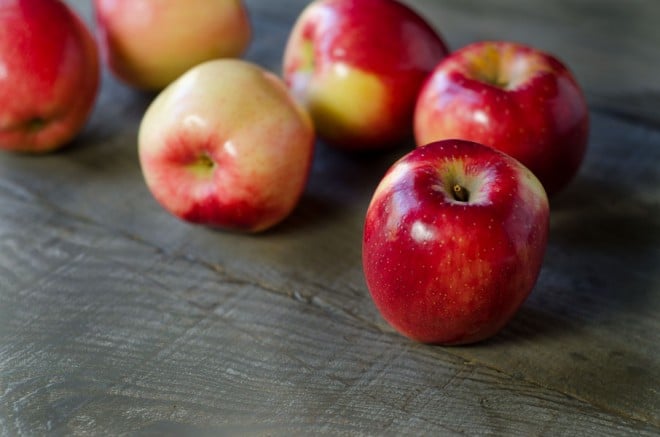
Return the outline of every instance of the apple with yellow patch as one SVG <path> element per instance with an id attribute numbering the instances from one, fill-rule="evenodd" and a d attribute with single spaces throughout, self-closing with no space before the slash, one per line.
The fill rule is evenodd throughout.
<path id="1" fill-rule="evenodd" d="M 283 63 L 284 78 L 296 97 L 308 108 L 321 138 L 331 144 L 348 149 L 375 149 L 395 145 L 412 133 L 413 108 L 419 90 L 427 76 L 448 51 L 441 37 L 417 12 L 395 0 L 316 0 L 306 7 L 298 18 L 287 43 Z"/>
<path id="2" fill-rule="evenodd" d="M 447 345 L 472 343 L 492 337 L 507 324 L 533 289 L 542 265 L 548 237 L 549 215 L 548 199 L 540 182 L 529 170 L 512 157 L 481 144 L 462 140 L 444 140 L 419 147 L 406 155 L 392 166 L 377 187 L 367 211 L 363 239 L 363 266 L 367 285 L 375 304 L 385 319 L 401 333 L 417 341 Z"/>
<path id="3" fill-rule="evenodd" d="M 121 80 L 135 87 L 148 90 L 160 90 L 193 66 L 211 59 L 241 56 L 248 47 L 251 37 L 251 26 L 247 10 L 242 0 L 94 0 L 98 29 L 99 40 L 103 56 L 111 71 Z"/>
<path id="4" fill-rule="evenodd" d="M 225 59 L 205 62 L 191 69 L 161 92 L 146 111 L 139 129 L 139 158 L 146 183 L 156 200 L 169 212 L 186 221 L 222 228 L 250 232 L 262 231 L 275 225 L 288 216 L 297 204 L 305 187 L 310 170 L 315 139 L 313 125 L 307 113 L 291 96 L 281 79 L 272 73 L 246 61 Z"/>

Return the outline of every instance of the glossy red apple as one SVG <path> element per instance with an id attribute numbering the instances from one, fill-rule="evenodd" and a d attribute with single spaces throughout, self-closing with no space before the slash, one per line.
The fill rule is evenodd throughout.
<path id="1" fill-rule="evenodd" d="M 587 106 L 581 88 L 567 67 L 554 56 L 531 47 L 509 42 L 479 42 L 464 47 L 443 60 L 434 71 L 420 93 L 416 107 L 414 120 L 416 141 L 419 146 L 440 139 L 459 138 L 475 141 L 494 147 L 516 158 L 529 168 L 540 179 L 549 195 L 559 192 L 574 178 L 583 160 L 588 142 L 589 119 Z"/>
<path id="2" fill-rule="evenodd" d="M 388 322 L 400 332 L 417 341 L 449 345 L 471 343 L 486 339 L 497 333 L 513 316 L 534 287 L 542 264 L 547 242 L 549 217 L 548 199 L 540 182 L 527 168 L 511 157 L 484 145 L 462 140 L 445 140 L 416 148 L 393 165 L 378 186 L 368 208 L 363 236 L 363 265 L 366 281 L 376 306 Z"/>
<path id="3" fill-rule="evenodd" d="M 265 230 L 280 222 L 294 209 L 306 185 L 311 164 L 315 137 L 312 123 L 308 115 L 291 96 L 281 79 L 257 66 L 243 61 L 226 59 L 205 62 L 191 69 L 161 92 L 148 109 L 141 123 L 139 133 L 139 158 L 146 183 L 154 196 L 169 212 L 187 221 L 223 228 L 251 232 Z"/>
<path id="4" fill-rule="evenodd" d="M 317 0 L 307 6 L 298 19 L 289 37 L 284 56 L 283 71 L 285 80 L 296 96 L 309 110 L 319 134 L 326 142 L 348 149 L 374 149 L 394 145 L 412 134 L 413 109 L 419 89 L 429 73 L 447 53 L 447 49 L 439 34 L 419 15 L 408 7 L 394 0 Z"/>
<path id="5" fill-rule="evenodd" d="M 84 126 L 92 109 L 97 94 L 99 81 L 99 64 L 97 50 L 93 37 L 84 24 L 72 10 L 59 0 L 12 0 L 3 2 L 0 6 L 0 149 L 23 152 L 42 153 L 62 147 L 75 137 Z"/>
<path id="6" fill-rule="evenodd" d="M 99 33 L 99 39 L 104 59 L 114 74 L 123 81 L 138 88 L 153 90 L 160 90 L 190 68 L 207 60 L 228 57 L 240 57 L 248 47 L 251 36 L 251 27 L 246 7 L 241 0 L 94 0 Z"/>

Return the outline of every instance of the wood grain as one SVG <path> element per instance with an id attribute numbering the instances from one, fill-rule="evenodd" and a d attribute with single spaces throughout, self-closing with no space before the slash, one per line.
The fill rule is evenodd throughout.
<path id="1" fill-rule="evenodd" d="M 549 248 L 539 282 L 515 320 L 495 339 L 472 347 L 441 348 L 413 343 L 396 334 L 380 317 L 370 299 L 362 277 L 360 247 L 363 217 L 372 192 L 388 165 L 411 148 L 408 143 L 386 153 L 353 155 L 318 144 L 311 180 L 299 207 L 284 224 L 264 234 L 248 236 L 188 225 L 164 213 L 146 190 L 137 161 L 136 137 L 139 120 L 152 97 L 118 84 L 105 70 L 101 95 L 89 124 L 69 148 L 43 157 L 8 154 L 0 155 L 0 435 L 80 434 L 375 435 L 659 435 L 660 431 L 660 169 L 659 91 L 660 57 L 652 55 L 660 44 L 660 35 L 651 17 L 660 15 L 660 4 L 649 0 L 625 3 L 565 0 L 556 3 L 503 0 L 496 2 L 415 0 L 408 2 L 427 15 L 455 48 L 474 40 L 503 38 L 525 40 L 563 56 L 584 84 L 592 110 L 591 142 L 585 163 L 573 185 L 553 199 Z M 289 28 L 305 1 L 250 1 L 255 37 L 247 57 L 277 72 Z M 73 0 L 68 1 L 91 23 L 90 3 Z M 626 31 L 611 32 L 613 19 L 626 19 Z"/>

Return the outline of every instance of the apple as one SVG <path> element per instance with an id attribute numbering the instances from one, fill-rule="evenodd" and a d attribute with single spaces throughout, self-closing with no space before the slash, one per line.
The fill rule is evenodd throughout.
<path id="1" fill-rule="evenodd" d="M 138 88 L 148 90 L 160 90 L 189 69 L 198 64 L 211 59 L 241 56 L 248 47 L 251 37 L 251 26 L 246 8 L 241 0 L 94 0 L 101 52 L 111 71 L 124 82 Z"/>
<path id="2" fill-rule="evenodd" d="M 547 243 L 549 220 L 548 198 L 539 180 L 517 160 L 488 146 L 464 140 L 442 140 L 415 149 L 393 164 L 379 184 L 367 209 L 363 238 L 363 268 L 367 285 L 376 306 L 384 317 L 396 330 L 416 341 L 448 345 L 473 343 L 493 336 L 511 319 L 534 287 L 541 267 Z"/>
<path id="3" fill-rule="evenodd" d="M 83 128 L 91 112 L 97 95 L 100 77 L 98 54 L 92 34 L 78 16 L 66 5 L 58 0 L 14 0 L 2 3 L 0 15 L 0 149 L 20 152 L 43 153 L 57 149 L 69 143 Z"/>
<path id="4" fill-rule="evenodd" d="M 299 16 L 289 36 L 283 59 L 283 77 L 293 93 L 309 110 L 320 137 L 330 144 L 350 150 L 378 149 L 394 145 L 412 135 L 413 110 L 419 90 L 427 76 L 448 51 L 440 35 L 419 15 L 408 7 L 394 0 L 317 0 L 308 5 Z"/>
<path id="5" fill-rule="evenodd" d="M 245 61 L 230 59 L 219 59 L 205 62 L 189 70 L 162 91 L 147 109 L 139 128 L 139 159 L 146 183 L 155 198 L 168 211 L 184 220 L 216 227 L 248 232 L 262 231 L 280 222 L 294 209 L 306 185 L 312 161 L 315 138 L 313 124 L 307 113 L 292 97 L 281 79 L 272 73 Z"/>
<path id="6" fill-rule="evenodd" d="M 418 146 L 442 139 L 461 138 L 485 144 L 509 154 L 524 164 L 540 179 L 549 195 L 558 193 L 574 178 L 584 158 L 588 141 L 589 120 L 588 109 L 581 88 L 567 67 L 555 57 L 532 47 L 510 42 L 486 41 L 471 44 L 453 53 L 438 64 L 420 92 L 414 115 L 415 140 Z"/>

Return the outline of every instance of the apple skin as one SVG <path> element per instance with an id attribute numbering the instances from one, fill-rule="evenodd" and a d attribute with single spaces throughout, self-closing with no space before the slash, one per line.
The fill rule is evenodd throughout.
<path id="1" fill-rule="evenodd" d="M 308 5 L 298 18 L 286 45 L 283 62 L 283 77 L 295 96 L 309 109 L 320 137 L 328 143 L 345 149 L 356 150 L 378 149 L 393 146 L 412 135 L 412 117 L 417 94 L 427 76 L 448 51 L 440 35 L 418 14 L 406 6 L 394 0 L 317 0 Z"/>
<path id="2" fill-rule="evenodd" d="M 247 48 L 251 39 L 251 25 L 246 7 L 241 0 L 94 0 L 99 40 L 102 56 L 112 72 L 122 81 L 134 87 L 147 90 L 161 90 L 179 76 L 194 66 L 208 60 L 227 57 L 240 57 Z"/>
<path id="3" fill-rule="evenodd" d="M 416 341 L 447 345 L 474 343 L 495 335 L 514 315 L 534 287 L 541 267 L 547 243 L 549 220 L 548 198 L 540 182 L 528 169 L 510 156 L 483 145 L 463 140 L 444 140 L 416 148 L 394 164 L 378 185 L 367 211 L 363 237 L 363 267 L 367 284 L 374 302 L 383 316 L 396 330 Z M 451 190 L 457 184 L 469 192 L 467 199 L 456 198 Z"/>
<path id="4" fill-rule="evenodd" d="M 248 232 L 258 232 L 274 226 L 290 214 L 298 202 L 309 176 L 315 141 L 314 129 L 310 117 L 290 94 L 281 79 L 256 65 L 241 60 L 224 59 L 205 62 L 191 69 L 162 91 L 147 109 L 139 129 L 139 157 L 145 181 L 155 198 L 166 210 L 186 221 L 222 228 Z"/>
<path id="5" fill-rule="evenodd" d="M 70 142 L 83 128 L 92 110 L 98 91 L 100 76 L 97 48 L 92 34 L 76 14 L 60 0 L 14 0 L 3 4 L 0 16 L 0 149 L 11 151 L 31 153 L 45 153 L 62 147 Z"/>
<path id="6" fill-rule="evenodd" d="M 522 162 L 539 178 L 550 196 L 559 192 L 575 177 L 586 153 L 589 130 L 588 108 L 580 86 L 565 65 L 555 57 L 530 46 L 500 41 L 486 41 L 471 44 L 451 54 L 438 65 L 421 90 L 415 110 L 414 123 L 416 143 L 422 145 L 442 139 L 459 138 L 480 142 L 507 153 Z"/>

